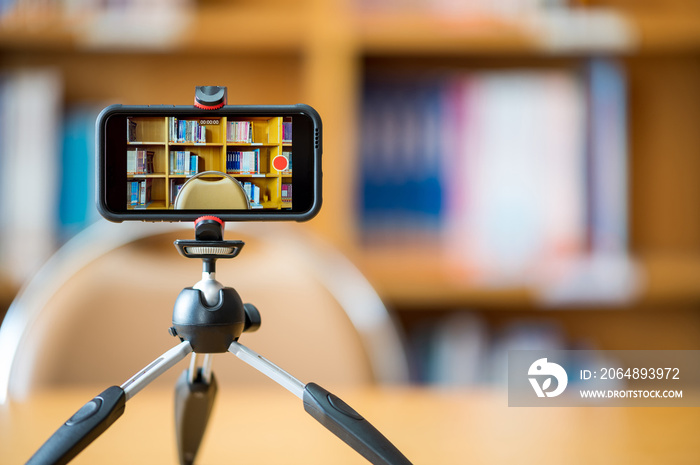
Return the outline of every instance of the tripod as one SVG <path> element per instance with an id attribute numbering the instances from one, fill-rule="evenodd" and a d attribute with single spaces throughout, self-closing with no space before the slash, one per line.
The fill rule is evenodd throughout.
<path id="1" fill-rule="evenodd" d="M 175 392 L 176 435 L 181 465 L 193 464 L 206 428 L 217 392 L 217 383 L 211 367 L 211 354 L 230 352 L 284 387 L 302 400 L 306 411 L 330 431 L 375 465 L 411 465 L 407 458 L 365 419 L 338 397 L 314 383 L 305 384 L 262 356 L 237 341 L 243 332 L 256 331 L 261 325 L 261 315 L 252 304 L 244 304 L 235 289 L 224 286 L 216 280 L 216 260 L 235 258 L 245 244 L 241 241 L 227 241 L 223 239 L 224 222 L 214 217 L 202 217 L 195 222 L 195 240 L 175 240 L 175 245 L 183 256 L 202 260 L 202 279 L 192 287 L 184 288 L 175 301 L 170 333 L 180 339 L 180 343 L 163 354 L 120 386 L 110 387 L 85 404 L 55 432 L 26 463 L 31 465 L 66 464 L 108 428 L 124 413 L 126 402 L 141 390 L 192 352 L 191 363 L 177 381 Z M 200 366 L 199 354 L 204 357 Z"/>

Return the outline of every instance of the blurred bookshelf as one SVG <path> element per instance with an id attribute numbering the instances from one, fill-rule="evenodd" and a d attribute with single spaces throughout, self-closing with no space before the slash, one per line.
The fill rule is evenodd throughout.
<path id="1" fill-rule="evenodd" d="M 504 326 L 542 322 L 557 327 L 566 348 L 582 342 L 601 348 L 644 348 L 655 339 L 655 348 L 700 349 L 700 157 L 700 132 L 695 129 L 700 117 L 700 7 L 688 0 L 658 3 L 621 0 L 574 2 L 523 2 L 522 10 L 513 9 L 516 2 L 469 2 L 472 10 L 460 9 L 461 2 L 423 0 L 402 8 L 403 2 L 331 1 L 185 2 L 148 32 L 134 11 L 95 8 L 84 11 L 32 8 L 36 2 L 18 0 L 5 7 L 0 25 L 0 66 L 6 78 L 23 70 L 52 69 L 56 74 L 66 115 L 76 107 L 97 109 L 114 102 L 129 104 L 189 104 L 195 84 L 227 84 L 230 103 L 282 104 L 304 102 L 316 107 L 324 121 L 324 207 L 318 217 L 304 226 L 336 245 L 356 262 L 406 329 L 409 346 L 425 337 L 420 328 L 450 322 L 453 314 L 467 314 L 486 329 L 482 338 L 494 339 Z M 591 199 L 603 194 L 591 191 L 591 178 L 578 178 L 565 169 L 562 196 L 554 185 L 541 196 L 559 200 L 559 209 L 576 210 L 565 234 L 547 244 L 549 261 L 530 253 L 528 262 L 539 266 L 508 268 L 507 279 L 480 269 L 487 257 L 476 264 L 467 261 L 478 241 L 459 241 L 470 232 L 468 225 L 449 227 L 469 215 L 457 212 L 447 222 L 443 202 L 452 199 L 458 182 L 445 183 L 444 153 L 429 157 L 411 147 L 407 129 L 386 128 L 398 139 L 373 141 L 367 137 L 368 103 L 401 99 L 420 113 L 415 96 L 430 93 L 440 101 L 456 86 L 498 90 L 480 111 L 490 115 L 491 133 L 508 109 L 493 117 L 501 91 L 513 94 L 521 106 L 537 110 L 533 118 L 558 118 L 559 110 L 578 120 L 563 128 L 574 140 L 566 140 L 568 164 L 589 164 L 596 117 L 592 111 L 591 73 L 608 70 L 622 90 L 616 103 L 618 162 L 623 164 L 615 195 L 595 200 L 605 208 L 612 197 L 625 214 L 606 212 L 617 219 L 620 236 L 613 245 L 595 245 L 590 227 Z M 402 196 L 383 205 L 366 201 L 368 185 L 375 196 L 399 186 Z M 374 152 L 396 151 L 384 159 L 389 175 L 372 177 Z M 418 207 L 416 199 L 432 188 L 440 192 L 439 202 Z M 57 238 L 74 230 L 57 221 Z M 497 133 L 491 134 L 490 144 L 505 152 Z M 532 92 L 515 93 L 524 77 Z M 491 178 L 498 178 L 498 167 L 485 167 Z M 539 140 L 547 135 L 529 122 Z M 535 102 L 554 108 L 549 116 Z M 524 241 L 516 253 L 524 254 L 530 242 Z M 491 231 L 504 232 L 483 226 L 481 240 Z M 530 238 L 549 223 L 529 230 Z M 551 96 L 550 85 L 559 90 L 560 98 Z M 385 218 L 379 228 L 371 215 Z M 449 127 L 444 118 L 437 132 Z M 517 221 L 509 226 L 527 231 Z M 539 152 L 529 147 L 531 158 Z"/>

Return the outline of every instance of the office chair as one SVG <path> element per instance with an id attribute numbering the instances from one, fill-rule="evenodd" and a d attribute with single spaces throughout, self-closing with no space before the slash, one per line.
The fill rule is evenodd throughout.
<path id="1" fill-rule="evenodd" d="M 243 188 L 237 180 L 228 174 L 217 171 L 204 171 L 189 178 L 183 185 L 174 202 L 174 209 L 209 209 L 213 210 L 250 209 L 250 201 Z M 204 176 L 217 176 L 221 179 L 204 178 Z"/>
<path id="2" fill-rule="evenodd" d="M 180 290 L 199 281 L 200 262 L 179 257 L 172 240 L 192 237 L 192 231 L 179 225 L 131 223 L 115 224 L 101 220 L 64 245 L 39 271 L 14 300 L 0 329 L 0 405 L 8 396 L 20 400 L 41 387 L 83 384 L 106 386 L 119 383 L 179 341 L 168 334 L 173 304 Z M 216 279 L 240 292 L 243 301 L 255 304 L 262 314 L 262 327 L 258 332 L 241 336 L 241 341 L 301 378 L 327 384 L 400 383 L 408 381 L 408 371 L 399 333 L 382 303 L 367 281 L 346 259 L 296 224 L 228 223 L 226 236 L 247 242 L 239 257 L 219 263 Z M 231 357 L 215 357 L 214 370 L 221 385 L 269 383 L 268 379 Z M 157 381 L 173 385 L 181 369 L 175 368 Z"/>

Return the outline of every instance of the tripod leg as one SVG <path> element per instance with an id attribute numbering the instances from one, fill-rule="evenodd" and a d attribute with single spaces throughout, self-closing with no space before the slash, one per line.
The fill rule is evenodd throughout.
<path id="1" fill-rule="evenodd" d="M 192 349 L 188 342 L 183 342 L 165 353 L 127 381 L 120 386 L 112 386 L 91 400 L 80 409 L 55 432 L 28 461 L 26 465 L 61 465 L 69 462 L 108 428 L 123 414 L 126 402 L 133 397 L 136 393 L 190 353 Z"/>
<path id="2" fill-rule="evenodd" d="M 330 431 L 369 461 L 375 465 L 411 465 L 410 461 L 385 437 L 364 418 L 339 398 L 314 383 L 304 384 L 276 365 L 250 349 L 237 342 L 233 342 L 228 350 L 245 362 L 252 366 L 278 383 L 303 400 L 305 410 L 314 418 Z"/>
<path id="3" fill-rule="evenodd" d="M 212 410 L 217 391 L 217 384 L 211 369 L 211 359 L 209 354 L 205 355 L 205 362 L 202 368 L 197 367 L 197 354 L 193 354 L 190 368 L 182 373 L 176 384 L 175 403 L 175 421 L 178 452 L 181 465 L 192 465 L 194 461 L 200 445 Z"/>

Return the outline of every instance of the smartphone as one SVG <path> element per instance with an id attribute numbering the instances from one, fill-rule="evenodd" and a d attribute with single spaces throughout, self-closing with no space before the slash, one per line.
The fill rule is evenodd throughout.
<path id="1" fill-rule="evenodd" d="M 150 106 L 113 105 L 103 109 L 96 122 L 97 207 L 103 217 L 114 222 L 129 220 L 152 221 L 192 221 L 203 215 L 214 215 L 225 221 L 256 221 L 275 220 L 306 221 L 318 214 L 322 201 L 322 126 L 319 114 L 307 104 L 271 106 L 264 105 L 248 106 L 228 105 L 216 110 L 204 110 L 189 106 L 160 105 Z"/>

